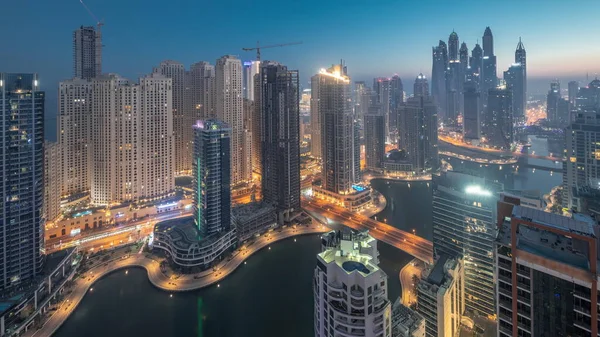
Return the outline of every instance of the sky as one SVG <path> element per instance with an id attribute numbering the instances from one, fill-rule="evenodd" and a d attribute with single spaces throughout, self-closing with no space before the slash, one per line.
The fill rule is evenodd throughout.
<path id="1" fill-rule="evenodd" d="M 214 63 L 218 57 L 228 54 L 238 55 L 243 60 L 255 59 L 255 53 L 242 51 L 241 47 L 253 47 L 258 40 L 264 45 L 300 41 L 304 44 L 263 50 L 262 58 L 281 62 L 290 68 L 299 70 L 303 87 L 309 87 L 309 78 L 320 69 L 344 59 L 352 79 L 371 82 L 374 77 L 400 74 L 407 92 L 412 92 L 413 79 L 421 72 L 430 78 L 431 68 L 431 48 L 455 30 L 471 51 L 487 25 L 492 28 L 500 78 L 514 60 L 514 51 L 520 36 L 526 48 L 530 88 L 541 92 L 550 79 L 559 78 L 565 87 L 569 80 L 585 80 L 587 72 L 592 77 L 600 71 L 600 62 L 596 61 L 600 51 L 600 26 L 596 24 L 600 1 L 594 0 L 560 1 L 554 0 L 452 1 L 414 0 L 283 0 L 229 0 L 86 0 L 87 5 L 103 22 L 103 72 L 118 73 L 133 80 L 149 72 L 164 59 L 178 60 L 187 66 L 200 60 Z M 72 78 L 72 31 L 82 25 L 94 25 L 95 21 L 78 0 L 4 0 L 0 23 L 3 42 L 0 51 L 0 72 L 37 72 L 48 97 L 47 116 L 56 114 L 56 93 L 59 80 Z M 530 85 L 538 80 L 540 87 Z"/>

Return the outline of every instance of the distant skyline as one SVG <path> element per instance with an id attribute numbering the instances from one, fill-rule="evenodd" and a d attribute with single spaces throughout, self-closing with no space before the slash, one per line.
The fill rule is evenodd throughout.
<path id="1" fill-rule="evenodd" d="M 370 2 L 356 0 L 319 2 L 312 0 L 284 3 L 272 0 L 223 2 L 210 0 L 202 2 L 190 0 L 165 2 L 156 0 L 89 0 L 85 3 L 103 22 L 103 72 L 118 73 L 132 80 L 149 73 L 164 59 L 178 60 L 188 67 L 191 63 L 203 60 L 214 64 L 216 59 L 225 54 L 237 55 L 243 60 L 255 59 L 255 52 L 242 52 L 241 47 L 253 47 L 258 39 L 265 45 L 298 41 L 303 41 L 302 45 L 262 50 L 263 60 L 275 60 L 299 71 L 302 86 L 307 89 L 310 77 L 320 69 L 345 59 L 352 81 L 363 80 L 370 84 L 373 77 L 400 74 L 406 87 L 420 72 L 431 78 L 431 48 L 441 39 L 446 41 L 453 30 L 457 32 L 461 43 L 466 42 L 470 51 L 482 36 L 486 25 L 492 28 L 498 62 L 498 77 L 514 60 L 514 52 L 520 36 L 527 50 L 530 94 L 544 91 L 543 81 L 537 86 L 536 79 L 559 78 L 564 85 L 571 80 L 584 80 L 587 72 L 592 79 L 600 70 L 596 59 L 600 52 L 600 44 L 592 43 L 600 33 L 600 27 L 594 25 L 595 15 L 600 9 L 599 1 L 579 1 L 575 4 L 565 1 L 526 2 L 513 0 L 477 2 L 467 1 L 415 1 L 409 6 L 400 1 L 386 0 Z M 55 99 L 58 82 L 72 77 L 72 33 L 77 27 L 95 25 L 94 20 L 77 0 L 60 1 L 20 0 L 3 4 L 4 46 L 0 52 L 0 72 L 38 72 L 42 88 L 48 92 L 47 116 L 57 113 Z"/>

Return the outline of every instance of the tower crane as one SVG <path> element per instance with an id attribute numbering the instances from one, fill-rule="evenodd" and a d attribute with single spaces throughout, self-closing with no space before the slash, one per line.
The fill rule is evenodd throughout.
<path id="1" fill-rule="evenodd" d="M 80 0 L 80 2 L 90 15 L 96 22 L 96 24 L 98 31 L 101 31 L 101 27 L 105 24 L 102 21 L 98 20 L 98 19 L 94 14 L 88 7 L 84 2 L 83 0 Z"/>
<path id="2" fill-rule="evenodd" d="M 243 51 L 251 51 L 256 50 L 256 56 L 257 54 L 256 60 L 259 61 L 261 60 L 261 52 L 260 54 L 261 49 L 278 47 L 282 47 L 291 45 L 295 45 L 302 44 L 302 42 L 295 42 L 279 44 L 272 45 L 266 46 L 260 46 L 259 42 L 257 41 L 256 47 L 250 48 L 242 48 Z"/>

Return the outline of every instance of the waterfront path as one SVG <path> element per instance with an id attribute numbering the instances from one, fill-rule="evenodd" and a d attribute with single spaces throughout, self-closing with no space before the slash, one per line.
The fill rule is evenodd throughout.
<path id="1" fill-rule="evenodd" d="M 192 291 L 216 284 L 230 274 L 253 254 L 277 241 L 300 235 L 323 233 L 329 231 L 328 227 L 314 223 L 308 226 L 292 226 L 284 228 L 280 231 L 273 231 L 261 236 L 251 243 L 243 245 L 231 255 L 231 259 L 227 258 L 213 269 L 201 273 L 166 276 L 160 269 L 160 261 L 147 257 L 142 253 L 127 255 L 108 262 L 102 263 L 98 266 L 87 271 L 77 279 L 57 310 L 48 318 L 40 329 L 36 331 L 29 330 L 24 336 L 29 337 L 51 336 L 64 322 L 74 310 L 88 292 L 93 292 L 93 284 L 103 277 L 115 271 L 134 267 L 140 267 L 146 269 L 150 282 L 156 287 L 165 291 L 171 292 Z"/>

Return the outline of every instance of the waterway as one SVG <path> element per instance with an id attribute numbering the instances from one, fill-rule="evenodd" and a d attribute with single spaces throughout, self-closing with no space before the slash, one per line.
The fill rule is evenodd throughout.
<path id="1" fill-rule="evenodd" d="M 127 272 L 119 271 L 109 275 L 94 285 L 94 290 L 85 297 L 75 312 L 56 333 L 55 337 L 85 336 L 89 337 L 112 336 L 187 336 L 210 337 L 217 336 L 238 337 L 305 337 L 313 335 L 313 301 L 312 278 L 320 245 L 318 234 L 302 237 L 286 239 L 252 256 L 246 264 L 220 283 L 220 287 L 215 286 L 193 292 L 169 294 L 152 287 L 143 269 L 132 269 Z M 373 180 L 371 185 L 387 198 L 387 206 L 376 218 L 407 231 L 415 230 L 416 234 L 431 240 L 431 184 L 427 182 L 390 182 L 383 180 Z M 501 180 L 512 189 L 537 189 L 546 194 L 563 180 L 561 174 L 545 171 L 521 170 L 514 174 L 509 170 L 502 172 L 496 167 L 480 167 L 486 176 Z M 399 270 L 411 260 L 411 256 L 379 241 L 380 266 L 388 275 L 389 299 L 394 300 L 401 292 L 398 276 Z M 549 152 L 546 140 L 535 138 L 530 149 L 541 155 Z"/>

